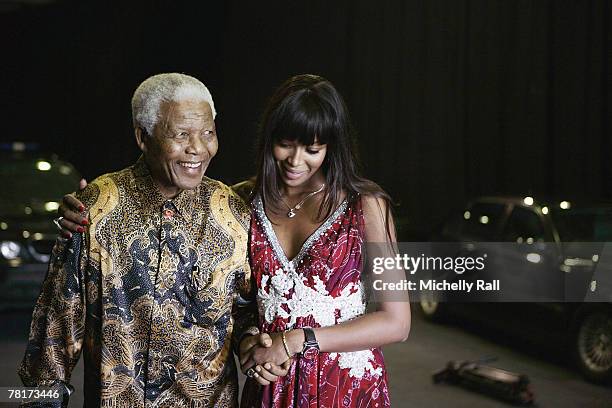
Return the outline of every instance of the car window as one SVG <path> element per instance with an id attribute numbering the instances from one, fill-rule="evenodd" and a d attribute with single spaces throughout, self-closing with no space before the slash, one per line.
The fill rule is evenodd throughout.
<path id="1" fill-rule="evenodd" d="M 449 238 L 456 238 L 460 236 L 465 221 L 463 216 L 464 212 L 463 211 L 460 213 L 453 213 L 449 215 L 442 225 L 441 233 L 442 237 Z"/>
<path id="2" fill-rule="evenodd" d="M 612 208 L 584 208 L 580 209 L 562 210 L 558 209 L 551 211 L 551 217 L 558 232 L 561 242 L 612 242 Z"/>
<path id="3" fill-rule="evenodd" d="M 504 214 L 505 205 L 496 203 L 476 203 L 463 213 L 464 220 L 462 230 L 462 234 L 471 239 L 490 240 L 496 240 L 498 236 L 498 231 L 501 220 Z"/>
<path id="4" fill-rule="evenodd" d="M 521 243 L 529 243 L 546 241 L 546 232 L 542 220 L 539 215 L 535 213 L 532 209 L 528 209 L 520 207 L 514 207 L 512 212 L 505 227 L 503 236 L 505 241 Z"/>
<path id="5" fill-rule="evenodd" d="M 59 201 L 63 195 L 76 189 L 80 176 L 70 164 L 57 160 L 41 158 L 30 158 L 10 157 L 0 161 L 0 176 L 3 181 L 3 191 L 0 197 L 0 205 L 2 214 L 23 214 L 23 206 L 29 206 L 33 212 L 49 212 L 44 207 L 45 203 L 53 201 Z"/>

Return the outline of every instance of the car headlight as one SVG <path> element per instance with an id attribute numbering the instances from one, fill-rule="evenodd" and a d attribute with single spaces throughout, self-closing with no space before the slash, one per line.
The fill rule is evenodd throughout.
<path id="1" fill-rule="evenodd" d="M 11 260 L 17 258 L 19 255 L 21 250 L 21 246 L 18 242 L 10 241 L 2 241 L 0 244 L 0 252 L 5 259 Z"/>

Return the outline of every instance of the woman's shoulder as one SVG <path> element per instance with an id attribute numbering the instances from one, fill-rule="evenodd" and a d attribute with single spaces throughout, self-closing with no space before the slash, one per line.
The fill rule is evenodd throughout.
<path id="1" fill-rule="evenodd" d="M 380 211 L 382 208 L 383 212 L 389 205 L 389 201 L 385 194 L 378 194 L 374 192 L 368 192 L 364 193 L 359 193 L 357 196 L 358 200 L 359 200 L 364 213 L 374 211 L 372 210 Z"/>
<path id="2" fill-rule="evenodd" d="M 382 189 L 379 191 L 374 191 L 366 193 L 361 193 L 359 196 L 363 217 L 363 222 L 365 227 L 366 237 L 369 241 L 384 242 L 393 235 L 394 227 L 392 209 L 392 203 L 388 195 Z"/>
<path id="3" fill-rule="evenodd" d="M 251 197 L 255 186 L 255 180 L 256 179 L 252 178 L 235 184 L 231 186 L 231 189 L 243 199 L 246 203 L 250 202 Z"/>

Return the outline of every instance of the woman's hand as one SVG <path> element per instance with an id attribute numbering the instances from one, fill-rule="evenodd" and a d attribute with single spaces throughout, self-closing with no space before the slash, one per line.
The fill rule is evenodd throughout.
<path id="1" fill-rule="evenodd" d="M 283 348 L 284 357 L 275 361 L 262 359 L 261 357 L 254 359 L 255 355 L 261 356 L 261 350 L 271 349 L 276 345 L 273 337 L 277 337 L 278 334 L 273 334 L 272 337 L 266 333 L 262 333 L 257 335 L 249 336 L 242 340 L 240 347 L 240 362 L 242 372 L 246 374 L 249 369 L 253 368 L 255 372 L 252 377 L 261 384 L 266 385 L 277 380 L 279 376 L 283 376 L 287 374 L 291 364 L 290 360 Z M 277 362 L 279 360 L 283 361 Z"/>
<path id="2" fill-rule="evenodd" d="M 282 333 L 262 333 L 252 338 L 248 338 L 243 341 L 241 345 L 240 363 L 244 373 L 249 368 L 257 365 L 261 365 L 268 362 L 279 366 L 288 361 L 290 358 L 286 351 L 282 342 Z"/>
<path id="3" fill-rule="evenodd" d="M 62 198 L 62 203 L 58 209 L 58 213 L 61 218 L 57 221 L 61 227 L 61 235 L 65 238 L 71 238 L 73 233 L 79 233 L 84 232 L 84 226 L 88 225 L 88 220 L 85 213 L 84 215 L 85 207 L 73 194 L 67 194 Z M 81 179 L 79 185 L 79 190 L 84 189 L 87 185 L 86 179 Z"/>

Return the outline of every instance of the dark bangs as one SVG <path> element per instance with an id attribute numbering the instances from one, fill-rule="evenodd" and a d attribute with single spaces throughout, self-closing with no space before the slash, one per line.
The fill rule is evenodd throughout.
<path id="1" fill-rule="evenodd" d="M 283 100 L 271 116 L 269 133 L 272 137 L 272 143 L 276 143 L 282 140 L 296 141 L 304 145 L 311 145 L 315 143 L 315 137 L 320 144 L 329 144 L 340 131 L 336 114 L 329 104 L 309 89 L 305 89 L 292 94 Z"/>

